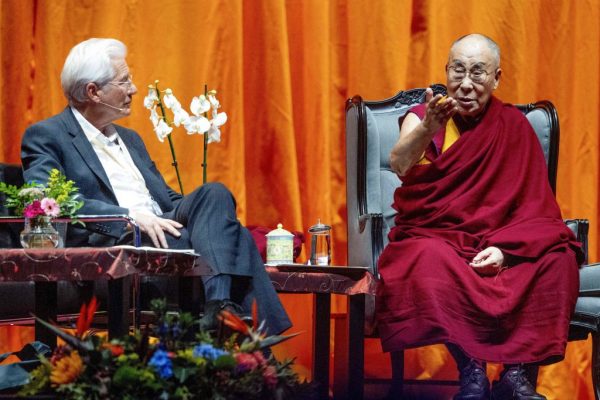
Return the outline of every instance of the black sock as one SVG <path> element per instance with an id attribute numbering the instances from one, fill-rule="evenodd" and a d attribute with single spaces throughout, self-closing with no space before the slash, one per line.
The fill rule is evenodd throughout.
<path id="1" fill-rule="evenodd" d="M 455 359 L 458 369 L 461 370 L 465 369 L 470 363 L 475 363 L 479 367 L 485 370 L 485 363 L 479 360 L 470 358 L 469 356 L 464 353 L 460 347 L 452 343 L 447 343 L 446 346 L 454 359 Z"/>

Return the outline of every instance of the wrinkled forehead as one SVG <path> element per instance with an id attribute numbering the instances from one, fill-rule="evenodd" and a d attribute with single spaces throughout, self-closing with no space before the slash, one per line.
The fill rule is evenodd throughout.
<path id="1" fill-rule="evenodd" d="M 475 66 L 484 67 L 497 67 L 497 62 L 492 51 L 485 42 L 478 40 L 463 40 L 463 41 L 456 43 L 450 50 L 448 61 L 448 65 L 461 65 L 467 67 L 467 68 Z"/>

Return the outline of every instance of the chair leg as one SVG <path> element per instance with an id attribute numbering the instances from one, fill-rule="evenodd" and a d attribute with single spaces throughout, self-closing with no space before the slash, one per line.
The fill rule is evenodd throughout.
<path id="1" fill-rule="evenodd" d="M 591 370 L 592 380 L 595 398 L 596 400 L 600 400 L 600 332 L 591 332 L 592 340 L 592 361 Z"/>
<path id="2" fill-rule="evenodd" d="M 404 351 L 395 351 L 390 353 L 391 358 L 392 374 L 392 383 L 388 395 L 388 399 L 398 399 L 402 398 L 403 391 L 404 369 Z"/>

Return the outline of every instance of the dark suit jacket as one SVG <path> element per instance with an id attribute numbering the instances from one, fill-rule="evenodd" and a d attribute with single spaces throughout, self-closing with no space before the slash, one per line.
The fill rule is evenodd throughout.
<path id="1" fill-rule="evenodd" d="M 45 183 L 52 168 L 56 168 L 76 183 L 84 205 L 78 213 L 88 215 L 117 215 L 128 214 L 128 210 L 119 206 L 107 176 L 93 148 L 71 110 L 68 106 L 62 113 L 37 123 L 26 129 L 22 142 L 21 153 L 25 182 L 34 181 Z M 116 125 L 116 129 L 144 178 L 149 192 L 164 212 L 170 211 L 182 196 L 168 186 L 152 161 L 140 136 L 132 130 Z M 113 244 L 124 233 L 125 223 L 91 223 L 86 226 L 87 230 L 71 227 L 75 232 L 69 232 L 68 245 L 73 246 L 82 245 L 103 246 Z M 91 234 L 90 231 L 102 234 Z"/>

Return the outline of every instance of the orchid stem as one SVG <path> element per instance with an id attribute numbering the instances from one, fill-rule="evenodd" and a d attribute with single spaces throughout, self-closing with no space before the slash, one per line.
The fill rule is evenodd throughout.
<path id="1" fill-rule="evenodd" d="M 203 183 L 204 185 L 207 181 L 207 158 L 208 138 L 208 134 L 206 131 L 203 136 L 204 136 L 203 145 L 203 164 L 202 162 L 203 170 Z M 206 83 L 204 86 L 204 92 L 205 98 L 207 98 L 208 92 Z M 208 112 L 205 112 L 205 117 L 208 118 Z"/>
<path id="2" fill-rule="evenodd" d="M 179 171 L 174 147 L 172 138 L 170 132 L 167 136 L 170 147 L 172 158 L 172 165 L 175 169 L 178 182 L 181 194 L 184 195 L 184 191 Z M 168 122 L 158 86 L 158 81 L 155 81 L 154 89 L 155 89 L 158 100 L 158 105 L 161 111 L 162 117 L 164 121 L 168 124 Z"/>
<path id="3" fill-rule="evenodd" d="M 184 191 L 178 167 L 178 163 L 176 157 L 174 147 L 172 140 L 171 134 L 169 133 L 167 137 L 169 143 L 173 161 L 172 165 L 175 169 L 179 186 L 180 190 L 180 192 L 183 196 L 185 194 Z"/>

